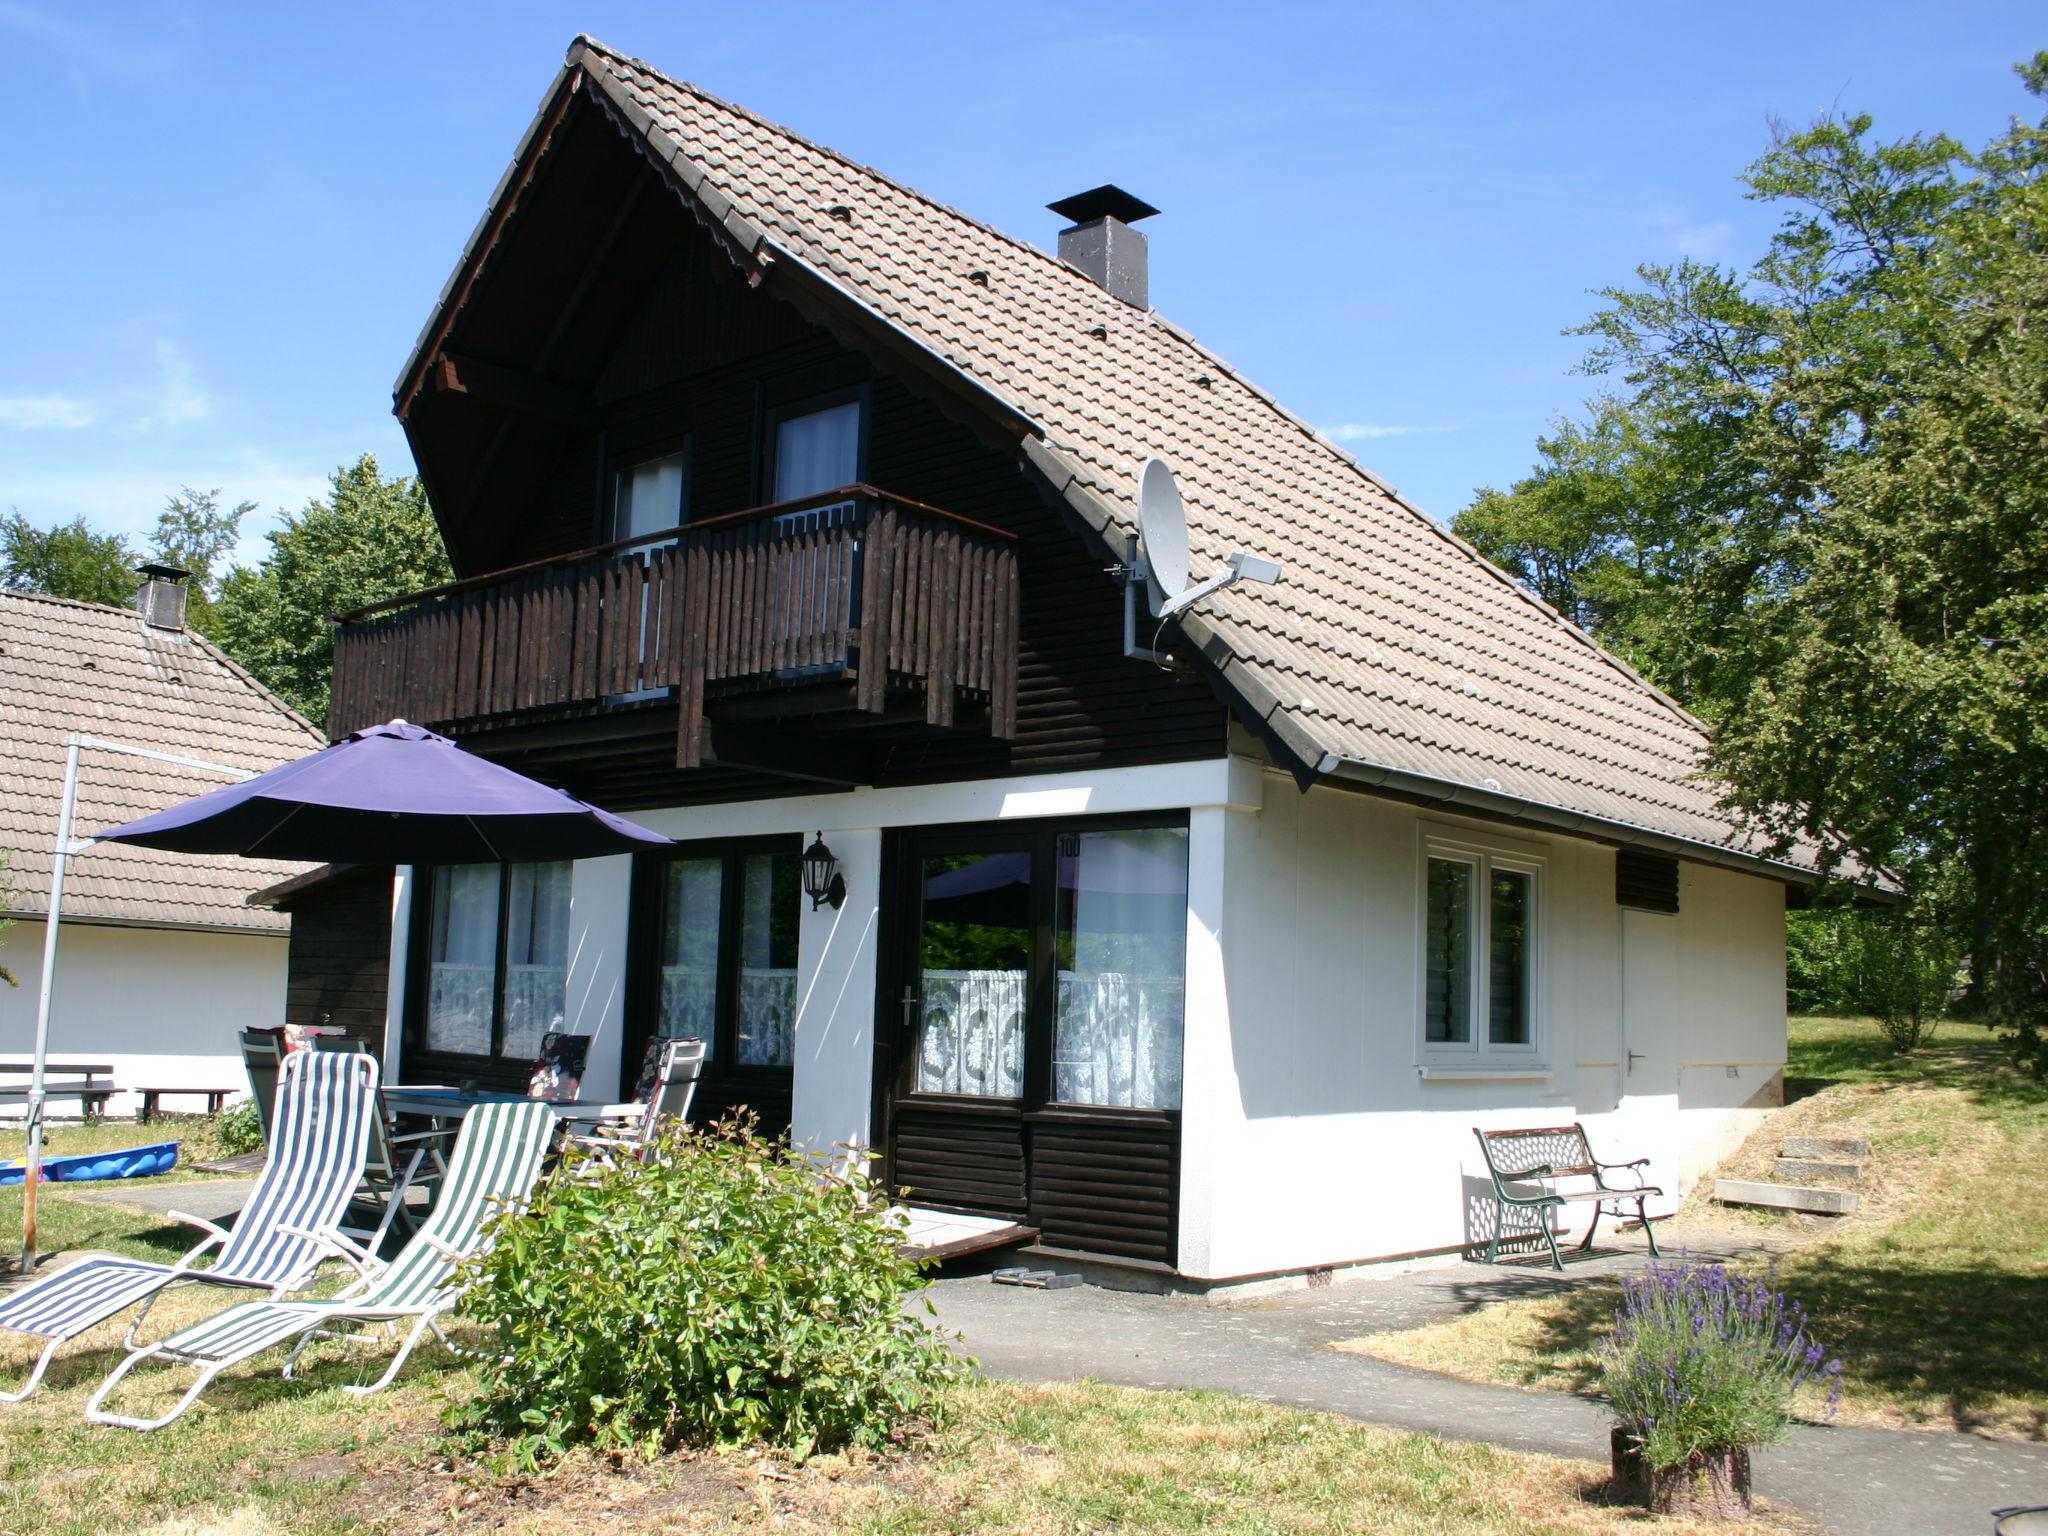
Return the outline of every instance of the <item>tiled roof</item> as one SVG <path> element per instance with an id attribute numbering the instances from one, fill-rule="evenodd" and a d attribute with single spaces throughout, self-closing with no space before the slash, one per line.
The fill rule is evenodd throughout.
<path id="1" fill-rule="evenodd" d="M 1126 304 L 1061 260 L 649 66 L 579 38 L 567 57 L 629 135 L 635 135 L 742 260 L 770 270 L 786 262 L 825 282 L 1036 431 L 1023 451 L 1118 553 L 1135 521 L 1135 474 L 1154 453 L 1172 463 L 1186 501 L 1197 580 L 1240 548 L 1284 563 L 1282 584 L 1226 590 L 1183 618 L 1183 631 L 1306 770 L 1377 778 L 1406 793 L 1454 792 L 1465 804 L 1545 812 L 1553 824 L 1643 830 L 1660 839 L 1752 856 L 1764 846 L 1718 807 L 1715 788 L 1699 776 L 1707 736 L 1697 720 L 1159 314 Z M 1788 861 L 1811 868 L 1810 848 Z"/>
<path id="2" fill-rule="evenodd" d="M 132 610 L 0 590 L 0 850 L 7 858 L 0 909 L 20 914 L 46 913 L 68 738 L 71 733 L 260 772 L 324 745 L 323 735 L 198 634 L 152 629 Z M 96 846 L 72 860 L 63 897 L 66 918 L 285 931 L 287 916 L 243 905 L 247 894 L 308 867 L 281 861 L 183 855 L 110 844 Z M 223 777 L 143 758 L 88 749 L 82 753 L 74 832 L 86 836 L 223 785 Z"/>

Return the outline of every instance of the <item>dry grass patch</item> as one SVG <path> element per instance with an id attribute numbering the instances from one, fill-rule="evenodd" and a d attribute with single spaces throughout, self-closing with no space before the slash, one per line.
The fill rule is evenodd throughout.
<path id="1" fill-rule="evenodd" d="M 1787 1135 L 1863 1136 L 1873 1143 L 1861 1210 L 1837 1221 L 1711 1206 L 1707 1189 L 1690 1196 L 1678 1219 L 1810 1240 L 1776 1260 L 1780 1280 L 1812 1312 L 1815 1333 L 1845 1361 L 1840 1420 L 1897 1427 L 1940 1428 L 2040 1441 L 2048 1438 L 2048 1335 L 2037 1324 L 2048 1304 L 2048 1191 L 2039 1174 L 2048 1163 L 2048 1092 L 2015 1072 L 1983 1030 L 1950 1024 L 1935 1044 L 1906 1059 L 1892 1056 L 1873 1026 L 1859 1021 L 1794 1020 L 1790 1082 L 1809 1092 L 1759 1129 L 1723 1170 L 1732 1176 L 1770 1178 L 1778 1143 Z M 1550 1297 L 1504 1302 L 1427 1329 L 1367 1336 L 1341 1346 L 1399 1363 L 1477 1380 L 1581 1392 L 1595 1383 L 1593 1351 L 1610 1326 L 1619 1287 L 1600 1281 Z"/>
<path id="2" fill-rule="evenodd" d="M 930 1536 L 958 1532 L 1029 1536 L 1105 1531 L 1141 1533 L 1248 1532 L 1317 1536 L 1362 1532 L 1471 1536 L 1511 1529 L 1537 1536 L 1586 1536 L 1643 1528 L 1645 1513 L 1605 1503 L 1604 1470 L 1587 1463 L 1533 1457 L 1360 1426 L 1331 1416 L 1287 1411 L 1235 1398 L 1102 1387 L 981 1383 L 962 1393 L 960 1422 L 912 1451 L 890 1457 L 820 1457 L 800 1467 L 736 1455 L 670 1456 L 650 1465 L 611 1465 L 585 1454 L 543 1478 L 493 1479 L 474 1467 L 441 1472 L 422 1498 L 418 1483 L 389 1482 L 388 1532 L 413 1536 L 476 1524 L 517 1536 L 547 1536 L 611 1523 L 653 1533 L 764 1529 L 846 1536 Z M 1769 1512 L 1756 1528 L 1770 1532 L 1805 1532 L 1812 1526 Z M 1657 1531 L 1684 1536 L 1706 1528 L 1658 1520 Z"/>
<path id="3" fill-rule="evenodd" d="M 185 1420 L 149 1436 L 84 1423 L 83 1400 L 119 1356 L 123 1319 L 69 1343 L 36 1398 L 0 1412 L 0 1529 L 58 1536 L 332 1536 L 362 1532 L 409 1536 L 471 1528 L 543 1536 L 610 1528 L 648 1532 L 811 1531 L 826 1536 L 934 1536 L 962 1531 L 1034 1536 L 1096 1531 L 1331 1536 L 1352 1531 L 1475 1536 L 1510 1529 L 1542 1536 L 1599 1536 L 1644 1526 L 1644 1513 L 1606 1504 L 1603 1467 L 1410 1436 L 1223 1396 L 981 1382 L 961 1389 L 957 1421 L 888 1456 L 823 1456 L 801 1466 L 737 1453 L 676 1454 L 646 1464 L 581 1454 L 542 1476 L 508 1475 L 486 1461 L 449 1461 L 440 1427 L 443 1408 L 473 1390 L 471 1373 L 440 1355 L 423 1355 L 389 1392 L 359 1400 L 337 1390 L 379 1367 L 339 1344 L 312 1353 L 308 1381 L 281 1381 L 278 1351 L 222 1376 Z M 236 1298 L 196 1287 L 168 1295 L 144 1330 L 153 1339 Z M 28 1341 L 0 1335 L 0 1370 L 18 1380 L 34 1353 Z M 129 1245 L 147 1235 L 149 1217 L 127 1212 Z M 1760 1529 L 1788 1533 L 1811 1528 L 1775 1514 Z"/>

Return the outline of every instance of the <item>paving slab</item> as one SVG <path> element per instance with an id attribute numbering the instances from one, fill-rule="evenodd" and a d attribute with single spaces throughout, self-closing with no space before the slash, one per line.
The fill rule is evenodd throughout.
<path id="1" fill-rule="evenodd" d="M 948 1275 L 928 1292 L 943 1326 L 963 1335 L 963 1346 L 990 1376 L 1035 1381 L 1088 1379 L 1141 1388 L 1214 1390 L 1444 1437 L 1605 1463 L 1609 1420 L 1602 1404 L 1580 1397 L 1473 1383 L 1338 1351 L 1331 1344 L 1373 1330 L 1416 1326 L 1514 1294 L 1536 1294 L 1640 1267 L 1646 1255 L 1622 1249 L 1565 1273 L 1456 1263 L 1231 1304 L 1193 1297 L 1113 1291 L 1090 1285 L 1049 1291 L 993 1285 L 984 1273 Z M 1993 1507 L 2048 1500 L 2048 1446 L 1945 1434 L 1831 1426 L 1800 1428 L 1754 1457 L 1759 1495 L 1811 1516 L 1842 1536 L 1892 1536 L 1896 1533 L 1982 1532 Z"/>
<path id="2" fill-rule="evenodd" d="M 80 1186 L 62 1186 L 66 1197 L 163 1214 L 179 1211 L 218 1223 L 239 1213 L 256 1187 L 253 1180 L 217 1179 L 165 1184 L 143 1184 L 125 1188 L 113 1187 L 88 1192 Z"/>

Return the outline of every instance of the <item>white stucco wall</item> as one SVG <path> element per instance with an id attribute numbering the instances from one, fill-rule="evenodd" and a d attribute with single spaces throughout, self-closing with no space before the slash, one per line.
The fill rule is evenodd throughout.
<path id="1" fill-rule="evenodd" d="M 64 923 L 59 939 L 49 1041 L 50 1060 L 111 1063 L 118 1087 L 244 1087 L 247 1081 L 236 1037 L 241 1027 L 274 1027 L 282 1022 L 286 992 L 287 936 Z M 45 924 L 24 919 L 0 934 L 0 959 L 21 983 L 16 989 L 0 985 L 0 1061 L 26 1062 L 32 1059 Z M 132 1114 L 136 1097 L 124 1090 L 108 1104 L 111 1114 Z M 164 1100 L 166 1111 L 203 1110 L 204 1100 L 181 1097 Z M 51 1114 L 76 1115 L 76 1100 L 52 1100 Z M 5 1105 L 0 1115 L 19 1116 L 20 1105 Z"/>
<path id="2" fill-rule="evenodd" d="M 1585 1121 L 1600 1156 L 1653 1156 L 1655 1179 L 1674 1194 L 1702 1157 L 1742 1122 L 1732 1110 L 1773 1090 L 1784 1061 L 1782 888 L 1770 880 L 1683 864 L 1680 915 L 1626 913 L 1613 902 L 1613 853 L 1594 844 L 1495 829 L 1322 787 L 1301 796 L 1287 779 L 1266 775 L 1262 809 L 1196 818 L 1190 925 L 1189 1047 L 1180 1266 L 1186 1274 L 1220 1279 L 1448 1248 L 1468 1241 L 1467 1205 L 1486 1188 L 1472 1129 Z M 1534 862 L 1540 871 L 1535 985 L 1541 1076 L 1424 1079 L 1420 1074 L 1420 878 L 1425 828 Z"/>

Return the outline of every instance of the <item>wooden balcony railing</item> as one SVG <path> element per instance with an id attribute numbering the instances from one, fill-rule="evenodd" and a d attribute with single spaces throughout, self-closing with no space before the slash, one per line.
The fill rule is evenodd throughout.
<path id="1" fill-rule="evenodd" d="M 851 681 L 851 708 L 882 715 L 892 690 L 922 690 L 927 724 L 952 727 L 961 695 L 987 706 L 991 734 L 1011 738 L 1016 723 L 1018 590 L 1015 536 L 860 484 L 826 494 L 699 522 L 684 528 L 449 584 L 339 616 L 328 727 L 334 736 L 392 717 L 438 726 L 570 705 L 600 705 L 673 688 L 679 707 L 677 765 L 697 767 L 707 697 L 753 689 L 784 689 Z"/>

